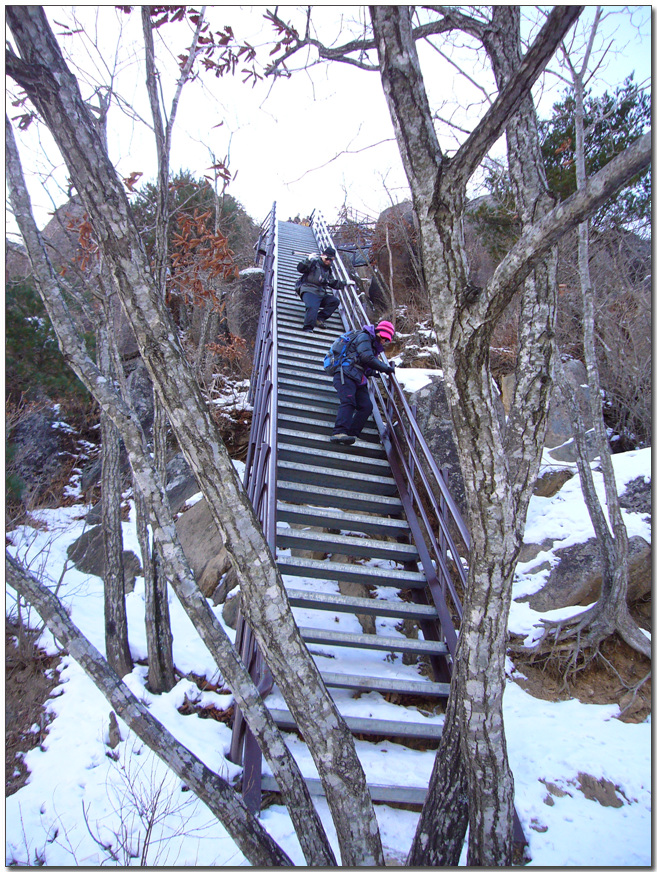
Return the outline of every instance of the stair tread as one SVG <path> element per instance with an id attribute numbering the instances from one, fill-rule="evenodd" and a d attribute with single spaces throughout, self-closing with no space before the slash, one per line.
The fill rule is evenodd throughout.
<path id="1" fill-rule="evenodd" d="M 403 803 L 409 805 L 416 805 L 421 806 L 425 803 L 428 787 L 405 787 L 368 782 L 368 789 L 373 800 L 377 801 Z M 324 796 L 324 790 L 320 778 L 304 778 L 311 796 Z M 279 792 L 278 784 L 272 775 L 262 775 L 262 789 L 274 792 Z"/>
<path id="2" fill-rule="evenodd" d="M 368 676 L 326 671 L 320 669 L 320 673 L 326 685 L 343 689 L 371 690 L 380 692 L 401 693 L 411 695 L 423 695 L 444 697 L 449 696 L 450 684 L 419 679 L 399 679 L 382 676 Z"/>
<path id="3" fill-rule="evenodd" d="M 299 626 L 300 633 L 306 643 L 317 644 L 327 644 L 376 650 L 402 651 L 416 653 L 442 655 L 447 653 L 446 643 L 420 639 L 413 639 L 397 636 L 385 636 L 378 634 L 353 633 L 309 627 Z"/>
<path id="4" fill-rule="evenodd" d="M 343 506 L 349 510 L 360 510 L 382 515 L 397 514 L 402 512 L 402 503 L 398 496 L 390 495 L 374 495 L 345 490 L 338 487 L 328 487 L 307 482 L 285 481 L 278 479 L 277 484 L 277 492 L 279 499 L 334 508 L 339 508 Z"/>
<path id="5" fill-rule="evenodd" d="M 382 617 L 393 617 L 402 620 L 406 619 L 415 620 L 437 619 L 437 612 L 434 606 L 382 599 L 346 596 L 341 594 L 331 594 L 287 588 L 287 596 L 292 606 L 302 608 L 322 608 L 339 612 L 362 614 L 371 614 Z"/>
<path id="6" fill-rule="evenodd" d="M 307 520 L 309 516 L 316 521 L 315 526 L 326 526 L 341 529 L 356 529 L 353 525 L 360 525 L 375 528 L 382 535 L 400 535 L 409 531 L 409 525 L 405 518 L 395 519 L 324 507 L 309 507 L 278 501 L 277 506 L 277 512 L 282 512 L 295 519 L 288 523 L 297 523 L 312 526 Z"/>
<path id="7" fill-rule="evenodd" d="M 378 566 L 356 564 L 281 555 L 277 559 L 277 564 L 281 573 L 285 575 L 299 575 L 309 578 L 317 578 L 335 580 L 349 580 L 364 584 L 389 586 L 393 586 L 401 589 L 412 588 L 424 588 L 426 584 L 426 578 L 421 572 L 404 569 L 388 569 Z"/>
<path id="8" fill-rule="evenodd" d="M 304 446 L 289 442 L 279 438 L 278 445 L 280 458 L 290 460 L 290 457 L 282 455 L 293 455 L 301 462 L 324 466 L 328 464 L 332 467 L 340 467 L 346 471 L 350 468 L 357 471 L 366 466 L 373 475 L 379 470 L 382 474 L 391 471 L 387 458 L 368 457 L 360 455 L 356 450 L 348 453 L 340 450 L 327 452 L 327 448 L 330 444 L 331 448 L 337 443 L 326 442 L 322 445 Z"/>
<path id="9" fill-rule="evenodd" d="M 326 551 L 336 551 L 343 554 L 342 548 L 346 548 L 361 553 L 363 557 L 367 557 L 367 552 L 375 551 L 391 555 L 387 558 L 399 562 L 402 558 L 406 561 L 417 560 L 419 556 L 415 546 L 403 543 L 393 542 L 336 534 L 294 529 L 281 524 L 277 529 L 277 540 L 286 541 L 285 547 L 296 547 L 308 550 L 315 550 L 315 546 L 322 545 Z M 289 542 L 297 542 L 296 546 Z"/>
<path id="10" fill-rule="evenodd" d="M 351 731 L 355 733 L 414 738 L 439 739 L 442 733 L 442 723 L 425 723 L 414 721 L 397 721 L 375 718 L 371 718 L 343 715 L 344 720 Z M 287 709 L 278 709 L 270 708 L 271 713 L 277 725 L 290 728 L 296 728 L 296 724 L 292 715 Z"/>

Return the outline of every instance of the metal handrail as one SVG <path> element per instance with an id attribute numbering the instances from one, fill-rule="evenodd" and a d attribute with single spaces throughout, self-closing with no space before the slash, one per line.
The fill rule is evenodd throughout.
<path id="1" fill-rule="evenodd" d="M 374 416 L 404 504 L 414 534 L 421 556 L 421 560 L 436 607 L 442 611 L 441 597 L 451 599 L 456 616 L 461 620 L 462 608 L 450 566 L 464 589 L 467 582 L 467 566 L 470 548 L 470 537 L 465 523 L 418 425 L 397 378 L 393 375 L 370 380 L 370 393 L 374 403 Z M 337 252 L 335 263 L 340 277 L 345 283 L 345 288 L 337 292 L 340 299 L 340 312 L 347 329 L 359 329 L 369 322 L 363 300 Z M 315 211 L 312 224 L 320 248 L 333 243 L 323 215 Z M 441 620 L 451 654 L 456 637 L 449 617 L 446 625 L 443 614 Z M 438 526 L 438 536 L 434 531 L 430 512 Z"/>
<path id="2" fill-rule="evenodd" d="M 244 484 L 272 555 L 276 554 L 276 488 L 278 357 L 276 337 L 277 311 L 277 276 L 278 242 L 275 202 L 256 245 L 256 260 L 264 253 L 264 273 L 263 296 L 256 338 L 249 396 L 249 402 L 254 409 L 245 465 Z M 260 807 L 261 783 L 261 753 L 240 712 L 236 707 L 230 754 L 230 759 L 237 763 L 244 761 L 243 792 L 245 802 L 254 811 Z M 252 632 L 240 612 L 236 630 L 236 646 L 261 694 L 266 695 L 273 686 L 272 676 L 258 648 Z"/>

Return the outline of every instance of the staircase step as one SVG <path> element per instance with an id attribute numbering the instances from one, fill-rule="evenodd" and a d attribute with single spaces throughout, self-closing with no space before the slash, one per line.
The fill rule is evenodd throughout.
<path id="1" fill-rule="evenodd" d="M 404 787 L 376 784 L 368 782 L 368 787 L 372 800 L 387 803 L 401 803 L 407 805 L 423 806 L 426 799 L 428 788 L 414 787 Z M 324 788 L 319 778 L 304 778 L 311 796 L 324 796 Z M 279 792 L 278 784 L 272 775 L 262 775 L 262 789 L 271 792 Z"/>
<path id="2" fill-rule="evenodd" d="M 313 506 L 305 506 L 279 501 L 277 505 L 277 516 L 278 520 L 293 524 L 390 536 L 403 536 L 408 534 L 409 530 L 408 522 L 403 518 L 395 518 L 379 517 L 369 514 L 360 514 L 336 509 Z"/>
<path id="3" fill-rule="evenodd" d="M 278 440 L 279 450 L 281 445 L 295 445 L 308 447 L 327 456 L 332 453 L 344 453 L 344 447 L 337 443 L 331 443 L 325 434 L 311 433 L 280 426 L 280 417 L 279 417 Z M 361 437 L 350 448 L 349 458 L 355 456 L 377 458 L 381 460 L 386 460 L 385 450 L 381 444 L 366 442 Z"/>
<path id="4" fill-rule="evenodd" d="M 380 617 L 390 617 L 402 620 L 426 620 L 437 619 L 437 612 L 434 606 L 399 601 L 370 598 L 355 597 L 338 594 L 321 593 L 314 591 L 305 591 L 289 588 L 287 592 L 288 598 L 292 607 L 307 608 L 314 608 L 325 611 L 338 612 L 353 614 L 369 614 Z"/>
<path id="5" fill-rule="evenodd" d="M 339 403 L 339 398 L 330 378 L 326 377 L 322 380 L 294 377 L 279 374 L 278 385 L 279 383 L 279 396 L 283 396 L 290 391 L 295 391 L 310 396 L 316 395 L 317 399 L 323 403 L 330 399 Z"/>
<path id="6" fill-rule="evenodd" d="M 426 586 L 425 576 L 420 572 L 416 571 L 384 568 L 379 566 L 344 563 L 340 563 L 328 560 L 315 560 L 308 558 L 281 556 L 276 561 L 282 575 L 324 579 L 335 581 L 348 581 L 364 584 L 387 586 L 401 589 L 422 588 Z"/>
<path id="7" fill-rule="evenodd" d="M 368 650 L 383 650 L 393 652 L 402 652 L 419 655 L 420 654 L 439 656 L 448 654 L 446 643 L 429 641 L 422 639 L 410 639 L 403 637 L 391 637 L 378 634 L 350 633 L 299 626 L 299 631 L 306 644 L 317 644 L 330 645 Z"/>
<path id="8" fill-rule="evenodd" d="M 279 385 L 278 398 L 278 402 L 293 402 L 302 405 L 311 398 L 310 394 L 305 392 L 301 386 L 296 389 L 287 385 Z M 321 397 L 316 395 L 312 399 L 314 405 L 324 409 L 335 416 L 339 405 L 339 400 L 337 392 L 333 391 L 323 393 Z"/>
<path id="9" fill-rule="evenodd" d="M 344 689 L 351 689 L 365 692 L 374 691 L 382 693 L 395 693 L 409 695 L 427 696 L 445 698 L 449 696 L 450 688 L 449 683 L 442 683 L 425 680 L 400 679 L 388 678 L 384 676 L 365 676 L 319 671 L 325 683 L 328 687 Z"/>
<path id="10" fill-rule="evenodd" d="M 373 475 L 365 473 L 355 474 L 351 471 L 338 469 L 319 468 L 310 464 L 277 460 L 277 478 L 279 482 L 287 481 L 300 482 L 322 487 L 338 488 L 353 491 L 390 496 L 396 495 L 397 491 L 395 480 L 391 476 Z"/>
<path id="11" fill-rule="evenodd" d="M 291 548 L 300 550 L 321 551 L 327 553 L 349 555 L 365 559 L 379 558 L 401 563 L 416 562 L 419 558 L 416 546 L 402 543 L 365 538 L 360 536 L 352 536 L 295 529 L 281 525 L 277 528 L 276 541 L 277 547 L 281 549 Z"/>
<path id="12" fill-rule="evenodd" d="M 374 495 L 356 491 L 349 491 L 334 487 L 328 487 L 303 482 L 278 480 L 277 485 L 277 498 L 291 503 L 327 507 L 355 512 L 364 512 L 376 515 L 402 515 L 402 501 L 396 496 Z"/>
<path id="13" fill-rule="evenodd" d="M 300 433 L 310 433 L 325 439 L 327 443 L 332 432 L 335 416 L 331 411 L 314 406 L 308 406 L 284 401 L 278 404 L 279 412 L 278 421 L 287 427 L 294 426 Z M 362 431 L 359 440 L 353 445 L 356 449 L 362 440 L 371 445 L 380 445 L 379 433 L 374 424 L 370 419 Z"/>
<path id="14" fill-rule="evenodd" d="M 402 738 L 414 738 L 432 740 L 439 740 L 442 733 L 442 724 L 401 721 L 391 721 L 380 719 L 358 717 L 343 715 L 343 719 L 351 731 L 357 734 L 387 736 Z M 290 729 L 297 729 L 294 719 L 288 710 L 270 709 L 273 718 L 279 727 Z"/>
<path id="15" fill-rule="evenodd" d="M 279 365 L 278 374 L 279 380 L 283 379 L 296 384 L 305 384 L 322 386 L 334 390 L 333 383 L 333 378 L 326 373 L 321 362 L 315 361 L 296 361 L 294 364 L 289 360 L 279 358 Z"/>
<path id="16" fill-rule="evenodd" d="M 305 463 L 325 469 L 335 468 L 353 472 L 357 474 L 364 473 L 378 475 L 390 474 L 390 468 L 387 459 L 363 456 L 357 452 L 349 453 L 349 450 L 354 448 L 355 444 L 345 451 L 342 445 L 342 451 L 329 451 L 325 440 L 318 445 L 310 446 L 289 443 L 284 439 L 279 438 L 278 447 L 278 459 L 300 463 Z M 335 447 L 336 443 L 328 442 L 328 446 Z"/>

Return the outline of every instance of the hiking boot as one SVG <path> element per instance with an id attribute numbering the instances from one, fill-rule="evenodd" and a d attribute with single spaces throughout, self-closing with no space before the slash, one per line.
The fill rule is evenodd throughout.
<path id="1" fill-rule="evenodd" d="M 301 329 L 305 332 L 312 332 L 314 331 L 314 327 L 312 326 L 305 326 Z"/>
<path id="2" fill-rule="evenodd" d="M 356 437 L 349 435 L 345 433 L 339 433 L 333 434 L 330 438 L 330 442 L 334 443 L 346 445 L 352 445 L 356 441 Z"/>
<path id="3" fill-rule="evenodd" d="M 317 329 L 324 329 L 326 325 L 326 323 L 324 320 L 318 319 L 315 325 Z"/>

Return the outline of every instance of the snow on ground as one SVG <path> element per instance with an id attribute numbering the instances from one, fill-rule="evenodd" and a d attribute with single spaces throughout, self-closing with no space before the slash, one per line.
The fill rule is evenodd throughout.
<path id="1" fill-rule="evenodd" d="M 234 866 L 249 865 L 221 826 L 192 794 L 181 791 L 178 781 L 154 755 L 121 724 L 122 740 L 114 757 L 108 755 L 109 705 L 76 663 L 67 655 L 62 661 L 60 693 L 47 703 L 55 716 L 44 742 L 24 758 L 31 775 L 27 784 L 6 801 L 6 864 L 67 866 L 102 865 Z M 585 705 L 576 700 L 554 703 L 532 698 L 517 684 L 509 680 L 504 703 L 508 749 L 515 782 L 517 807 L 534 866 L 651 866 L 651 723 L 625 724 L 617 719 L 617 705 Z M 66 549 L 85 529 L 81 506 L 38 512 L 41 529 L 23 528 L 11 533 L 9 551 L 24 560 L 35 573 L 43 572 L 59 589 L 75 623 L 100 651 L 104 651 L 102 581 L 67 565 Z M 184 699 L 210 698 L 219 708 L 231 705 L 231 694 L 202 694 L 191 681 L 183 680 L 169 694 L 153 697 L 144 687 L 145 669 L 137 665 L 126 681 L 162 723 L 207 764 L 230 780 L 239 769 L 226 759 L 231 733 L 224 723 L 177 713 Z M 549 536 L 559 546 L 589 538 L 591 528 L 575 476 L 554 498 L 532 498 L 525 541 L 541 543 Z M 383 783 L 392 775 L 406 785 L 427 781 L 435 753 L 416 751 L 387 741 L 374 745 L 357 742 L 369 779 Z M 175 662 L 180 671 L 206 675 L 213 682 L 219 678 L 217 669 L 174 596 L 171 602 Z M 401 865 L 411 843 L 418 813 L 376 805 L 388 864 Z M 298 865 L 305 865 L 288 815 L 282 806 L 271 806 L 260 815 L 263 824 Z M 130 638 L 134 658 L 146 656 L 143 585 L 139 579 L 128 599 Z M 647 449 L 613 457 L 620 492 L 632 478 L 651 477 L 651 452 Z M 619 808 L 607 807 L 585 797 L 577 787 L 578 772 L 613 782 L 623 803 Z M 527 603 L 513 603 L 509 625 L 514 632 L 530 633 L 533 625 L 542 615 L 531 611 Z M 385 652 L 364 652 L 378 672 L 392 670 L 401 677 L 410 668 L 386 658 Z M 644 517 L 625 514 L 629 532 L 650 538 L 650 526 Z M 138 553 L 133 511 L 123 526 L 126 547 Z M 325 802 L 319 799 L 318 807 L 337 854 L 335 834 Z M 519 567 L 515 594 L 527 593 L 529 564 Z M 374 712 L 390 705 L 378 694 L 366 694 L 364 702 Z M 310 767 L 303 742 L 292 736 L 289 742 Z M 54 653 L 58 648 L 47 630 L 42 637 L 43 648 Z M 145 850 L 144 832 L 149 816 L 154 822 L 152 837 Z M 7 588 L 7 610 L 15 610 L 15 595 Z M 379 631 L 395 633 L 394 626 L 380 626 Z M 412 708 L 407 717 L 426 717 Z M 303 586 L 303 579 L 294 578 L 293 587 Z M 412 376 L 420 387 L 421 370 Z"/>

